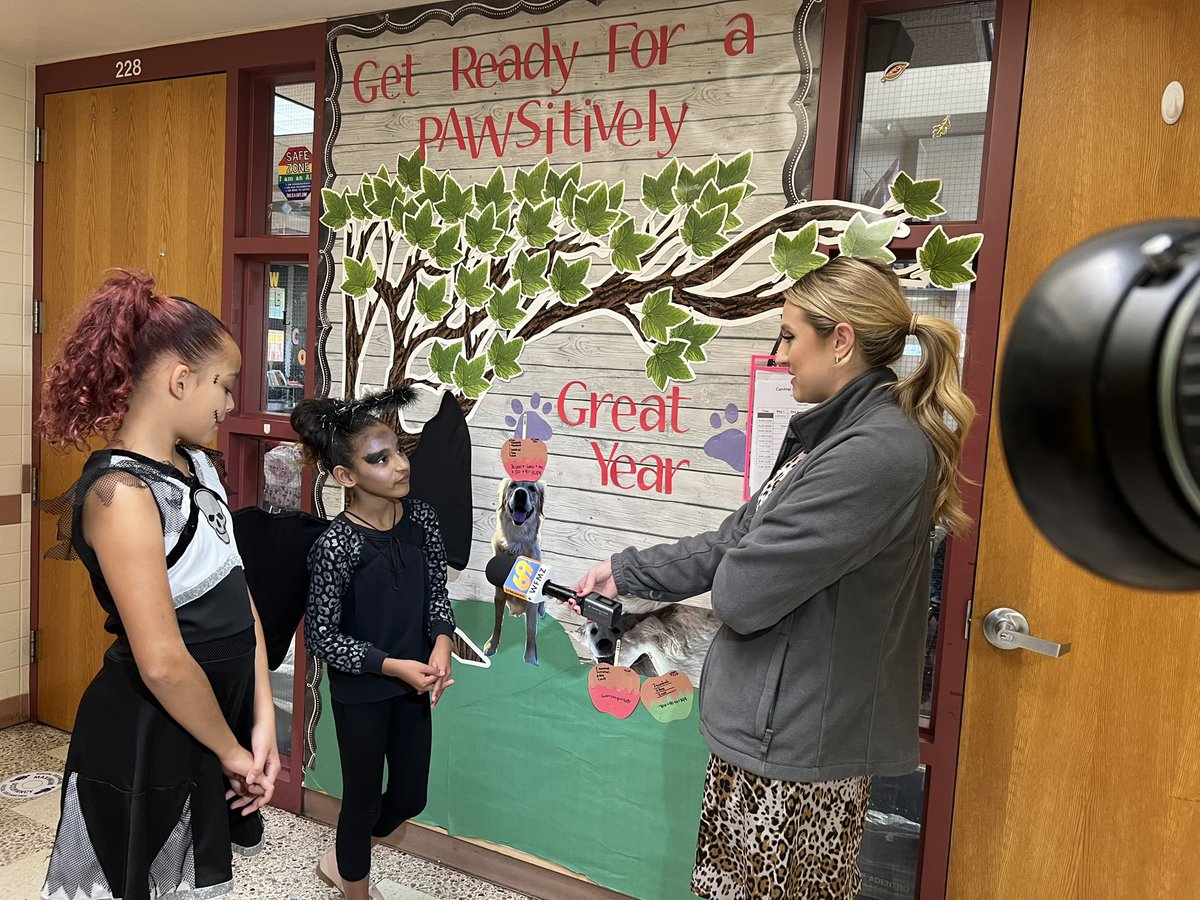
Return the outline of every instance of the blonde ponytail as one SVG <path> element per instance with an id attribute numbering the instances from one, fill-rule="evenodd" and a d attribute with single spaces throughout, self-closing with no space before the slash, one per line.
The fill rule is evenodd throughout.
<path id="1" fill-rule="evenodd" d="M 960 534 L 970 529 L 971 521 L 964 510 L 958 468 L 965 437 L 975 415 L 974 406 L 959 384 L 961 375 L 958 359 L 960 333 L 951 323 L 938 317 L 914 314 L 903 296 L 897 275 L 883 263 L 841 256 L 803 277 L 783 293 L 786 301 L 800 308 L 809 322 L 823 338 L 831 334 L 838 323 L 847 322 L 855 332 L 855 347 L 868 367 L 892 364 L 902 356 L 907 335 L 914 335 L 921 347 L 921 362 L 915 371 L 892 386 L 897 403 L 930 440 L 937 454 L 937 489 L 933 516 L 952 534 Z"/>
<path id="2" fill-rule="evenodd" d="M 933 316 L 913 316 L 913 333 L 922 348 L 920 365 L 911 375 L 900 380 L 893 389 L 897 402 L 929 438 L 937 453 L 938 465 L 935 516 L 952 536 L 970 530 L 971 521 L 964 509 L 957 468 L 967 432 L 975 416 L 974 404 L 961 388 L 958 355 L 960 333 L 949 321 Z"/>

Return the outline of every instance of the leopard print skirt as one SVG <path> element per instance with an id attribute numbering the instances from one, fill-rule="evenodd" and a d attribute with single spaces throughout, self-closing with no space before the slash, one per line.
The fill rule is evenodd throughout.
<path id="1" fill-rule="evenodd" d="M 858 862 L 872 782 L 870 775 L 813 783 L 798 783 L 761 777 L 711 756 L 706 775 L 692 893 L 710 900 L 749 900 L 766 897 L 781 900 L 853 900 L 862 885 Z"/>

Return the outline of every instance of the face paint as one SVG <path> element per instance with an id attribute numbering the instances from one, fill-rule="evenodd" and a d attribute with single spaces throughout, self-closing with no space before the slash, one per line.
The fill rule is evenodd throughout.
<path id="1" fill-rule="evenodd" d="M 182 433 L 185 439 L 194 443 L 207 443 L 214 438 L 221 423 L 234 406 L 232 391 L 241 369 L 241 355 L 232 340 L 227 340 L 222 351 L 213 358 L 207 371 L 200 375 L 201 379 L 211 378 L 211 385 L 201 380 L 192 400 L 196 405 L 192 407 L 192 416 L 200 415 L 201 419 L 192 418 L 192 426 L 198 431 Z"/>

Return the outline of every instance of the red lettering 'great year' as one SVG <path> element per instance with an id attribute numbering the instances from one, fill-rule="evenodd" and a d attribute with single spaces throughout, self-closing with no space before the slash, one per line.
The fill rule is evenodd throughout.
<path id="1" fill-rule="evenodd" d="M 612 485 L 622 490 L 638 489 L 642 491 L 666 494 L 673 493 L 673 479 L 677 470 L 690 466 L 690 460 L 675 461 L 671 458 L 650 454 L 636 461 L 630 454 L 618 453 L 621 443 L 615 442 L 605 454 L 599 441 L 591 441 L 591 446 L 600 470 L 602 486 Z"/>
<path id="2" fill-rule="evenodd" d="M 688 432 L 680 423 L 681 404 L 689 398 L 682 395 L 676 384 L 667 395 L 650 394 L 637 401 L 627 395 L 617 395 L 589 390 L 587 382 L 576 380 L 564 385 L 557 398 L 557 414 L 565 425 L 594 429 L 607 426 L 620 433 L 641 432 L 645 433 L 678 434 Z M 675 475 L 679 470 L 692 467 L 689 460 L 649 454 L 636 458 L 628 452 L 623 452 L 619 440 L 607 448 L 599 441 L 591 441 L 590 445 L 599 469 L 601 486 L 663 494 L 673 494 Z"/>
<path id="3" fill-rule="evenodd" d="M 576 380 L 564 385 L 557 398 L 557 413 L 564 424 L 571 426 L 583 426 L 594 429 L 598 427 L 602 419 L 618 432 L 627 433 L 635 431 L 685 434 L 689 429 L 682 427 L 679 420 L 681 403 L 690 399 L 681 395 L 679 385 L 674 385 L 668 395 L 651 394 L 636 402 L 627 395 L 615 396 L 611 393 L 589 392 L 587 382 Z"/>

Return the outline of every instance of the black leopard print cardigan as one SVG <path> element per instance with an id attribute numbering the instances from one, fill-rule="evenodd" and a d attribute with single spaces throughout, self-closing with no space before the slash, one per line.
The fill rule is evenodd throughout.
<path id="1" fill-rule="evenodd" d="M 340 628 L 342 599 L 357 567 L 365 540 L 343 517 L 337 517 L 314 544 L 309 554 L 310 587 L 305 618 L 305 645 L 307 650 L 333 668 L 351 674 L 379 672 L 386 655 L 372 644 L 345 635 Z M 456 625 L 447 591 L 447 560 L 437 516 L 431 505 L 413 498 L 405 502 L 406 511 L 423 532 L 422 548 L 426 566 L 428 617 L 428 636 L 431 644 L 441 635 L 453 636 Z"/>

